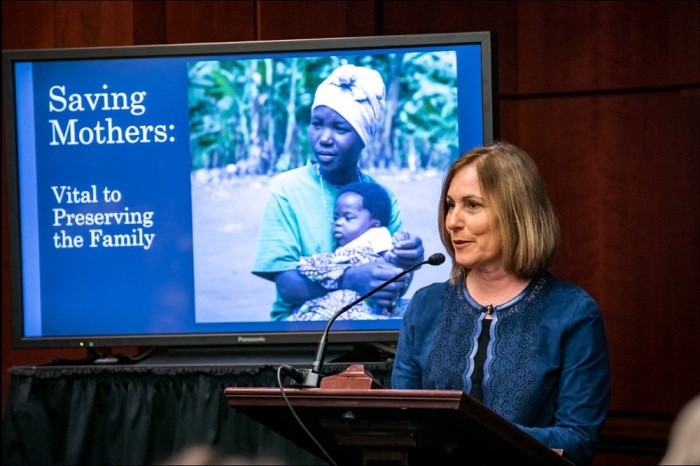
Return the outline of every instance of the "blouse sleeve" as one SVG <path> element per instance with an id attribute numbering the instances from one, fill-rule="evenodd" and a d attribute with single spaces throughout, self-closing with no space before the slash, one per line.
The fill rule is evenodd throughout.
<path id="1" fill-rule="evenodd" d="M 518 426 L 523 430 L 551 448 L 562 448 L 566 457 L 578 465 L 586 465 L 591 463 L 602 427 L 606 417 L 610 401 L 610 374 L 608 353 L 601 313 L 595 301 L 589 296 L 585 296 L 580 302 L 572 318 L 572 324 L 566 332 L 562 341 L 562 371 L 558 386 L 558 393 L 554 423 L 552 427 L 537 428 Z"/>
<path id="2" fill-rule="evenodd" d="M 423 369 L 432 346 L 431 342 L 435 333 L 435 316 L 438 315 L 441 304 L 440 293 L 442 287 L 435 284 L 423 288 L 417 291 L 410 301 L 405 312 L 399 337 L 392 375 L 392 389 L 423 389 Z"/>

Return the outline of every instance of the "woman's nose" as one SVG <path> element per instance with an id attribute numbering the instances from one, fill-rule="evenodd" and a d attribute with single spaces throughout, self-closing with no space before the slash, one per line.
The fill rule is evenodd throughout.
<path id="1" fill-rule="evenodd" d="M 461 226 L 461 222 L 459 216 L 454 209 L 446 215 L 445 223 L 445 227 L 451 231 L 458 230 Z"/>
<path id="2" fill-rule="evenodd" d="M 328 128 L 322 128 L 320 132 L 319 142 L 323 144 L 332 144 L 333 140 L 332 135 L 332 131 Z"/>

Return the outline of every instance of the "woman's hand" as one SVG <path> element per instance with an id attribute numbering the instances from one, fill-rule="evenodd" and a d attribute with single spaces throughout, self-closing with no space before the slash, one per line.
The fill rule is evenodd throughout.
<path id="1" fill-rule="evenodd" d="M 357 292 L 358 294 L 363 295 L 378 287 L 395 276 L 402 272 L 402 269 L 382 261 L 375 261 L 347 268 L 341 280 L 339 288 L 346 289 L 351 289 Z M 378 307 L 388 307 L 399 297 L 405 292 L 409 278 L 405 276 L 388 285 L 381 290 L 372 295 L 369 299 Z"/>
<path id="2" fill-rule="evenodd" d="M 419 263 L 424 260 L 424 250 L 421 238 L 411 234 L 406 234 L 404 238 L 395 242 L 394 249 L 388 252 L 386 256 L 387 261 L 403 269 L 407 269 L 414 265 Z"/>

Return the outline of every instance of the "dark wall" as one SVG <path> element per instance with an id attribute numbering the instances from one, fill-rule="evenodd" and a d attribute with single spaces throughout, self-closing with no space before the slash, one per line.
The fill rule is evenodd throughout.
<path id="1" fill-rule="evenodd" d="M 525 147 L 542 170 L 562 226 L 562 245 L 555 273 L 588 289 L 603 309 L 612 360 L 613 387 L 612 414 L 606 430 L 609 436 L 640 440 L 627 445 L 640 462 L 655 463 L 670 420 L 700 389 L 700 310 L 700 78 L 700 2 L 552 1 L 283 1 L 253 0 L 245 1 L 22 1 L 2 2 L 3 49 L 130 45 L 454 32 L 492 30 L 498 35 L 501 138 Z M 3 120 L 2 251 L 2 329 L 3 413 L 9 366 L 40 363 L 55 357 L 83 358 L 82 350 L 12 350 L 10 344 L 10 291 L 4 125 Z M 622 449 L 599 457 L 597 463 L 613 462 Z M 656 442 L 657 448 L 644 457 L 645 447 Z"/>

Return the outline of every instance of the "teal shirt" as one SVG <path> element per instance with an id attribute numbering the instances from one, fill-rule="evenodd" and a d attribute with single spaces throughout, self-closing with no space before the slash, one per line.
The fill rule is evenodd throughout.
<path id="1" fill-rule="evenodd" d="M 252 273 L 268 280 L 273 280 L 276 273 L 295 269 L 301 257 L 321 253 L 334 251 L 337 245 L 332 235 L 332 223 L 335 201 L 341 189 L 325 182 L 323 188 L 315 166 L 310 164 L 278 175 L 271 181 L 270 192 L 263 215 Z M 292 313 L 294 306 L 283 301 L 278 293 L 271 312 L 271 320 L 281 320 Z M 388 190 L 392 203 L 392 217 L 388 229 L 392 234 L 402 229 L 402 223 L 398 202 L 394 194 Z M 370 177 L 363 174 L 363 181 L 377 182 Z"/>

